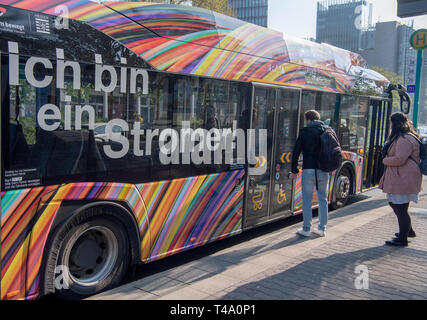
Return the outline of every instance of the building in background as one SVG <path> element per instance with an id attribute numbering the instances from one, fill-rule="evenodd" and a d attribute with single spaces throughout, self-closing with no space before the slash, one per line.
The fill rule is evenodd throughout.
<path id="1" fill-rule="evenodd" d="M 378 22 L 375 27 L 364 35 L 369 36 L 370 40 L 367 45 L 356 50 L 358 52 L 365 58 L 369 65 L 377 66 L 400 75 L 405 79 L 405 72 L 404 68 L 407 60 L 411 54 L 409 39 L 412 28 L 405 25 L 401 25 L 398 21 Z"/>
<path id="2" fill-rule="evenodd" d="M 245 21 L 265 27 L 267 27 L 268 21 L 268 0 L 229 0 L 230 3 L 238 19 Z"/>
<path id="3" fill-rule="evenodd" d="M 396 21 L 391 21 L 387 22 L 378 22 L 375 27 L 370 29 L 369 33 L 362 34 L 362 38 L 367 36 L 371 37 L 368 45 L 363 46 L 357 51 L 367 62 L 369 66 L 378 66 L 390 72 L 394 72 L 402 77 L 404 86 L 415 84 L 415 77 L 417 53 L 410 45 L 409 41 L 411 36 L 415 30 L 411 21 L 409 24 L 402 24 Z M 424 58 L 421 83 L 419 110 L 419 117 L 420 123 L 427 123 L 427 62 Z"/>
<path id="4" fill-rule="evenodd" d="M 359 49 L 371 49 L 375 48 L 375 38 L 376 28 L 374 27 L 368 27 L 362 31 L 359 47 Z"/>
<path id="5" fill-rule="evenodd" d="M 415 84 L 416 59 L 417 53 L 410 45 L 409 40 L 414 30 L 412 21 L 407 24 L 403 24 L 396 21 L 380 22 L 373 25 L 372 20 L 372 5 L 365 0 L 322 0 L 317 3 L 317 14 L 316 41 L 320 43 L 324 42 L 344 49 L 359 53 L 367 62 L 369 66 L 377 66 L 401 76 L 405 86 Z M 420 123 L 427 123 L 427 52 L 424 58 L 421 80 L 420 99 L 419 108 L 420 112 L 419 117 Z"/>
<path id="6" fill-rule="evenodd" d="M 351 51 L 358 51 L 361 47 L 363 41 L 368 41 L 368 39 L 362 39 L 363 31 L 371 27 L 372 15 L 372 5 L 365 0 L 326 0 L 317 2 L 317 14 L 316 37 L 317 42 L 330 44 Z"/>

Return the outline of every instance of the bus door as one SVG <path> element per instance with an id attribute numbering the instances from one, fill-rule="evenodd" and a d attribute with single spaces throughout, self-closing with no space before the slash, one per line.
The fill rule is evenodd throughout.
<path id="1" fill-rule="evenodd" d="M 267 129 L 266 147 L 267 151 L 266 157 L 260 156 L 256 165 L 249 167 L 263 168 L 262 174 L 252 175 L 248 173 L 246 203 L 246 212 L 244 220 L 244 227 L 246 228 L 261 224 L 273 219 L 286 216 L 292 214 L 293 182 L 289 175 L 291 168 L 291 154 L 296 138 L 298 122 L 298 115 L 300 91 L 291 89 L 285 89 L 268 86 L 255 86 L 253 92 L 251 127 L 256 133 L 256 154 L 259 155 L 259 148 L 258 129 Z"/>
<path id="2" fill-rule="evenodd" d="M 366 139 L 364 173 L 363 175 L 364 179 L 364 188 L 370 188 L 376 186 L 380 181 L 384 168 L 381 159 L 381 151 L 388 134 L 389 125 L 388 120 L 391 110 L 389 101 L 375 99 L 371 99 L 369 104 L 368 125 L 368 130 Z"/>
<path id="3" fill-rule="evenodd" d="M 270 216 L 273 218 L 292 215 L 292 210 L 294 185 L 292 177 L 290 176 L 291 170 L 291 161 L 292 153 L 298 133 L 300 90 L 279 89 L 277 94 L 276 111 L 276 122 L 275 135 L 273 143 L 273 157 L 274 161 L 272 166 L 271 183 Z"/>

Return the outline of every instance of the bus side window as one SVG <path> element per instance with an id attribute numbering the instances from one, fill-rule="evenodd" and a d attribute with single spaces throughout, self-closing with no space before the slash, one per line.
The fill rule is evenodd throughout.
<path id="1" fill-rule="evenodd" d="M 30 153 L 27 141 L 26 141 L 22 125 L 18 122 L 9 122 L 10 146 L 10 155 L 12 159 L 12 162 L 16 164 L 20 163 L 25 164 L 28 159 L 29 153 Z"/>
<path id="2" fill-rule="evenodd" d="M 26 168 L 31 154 L 31 149 L 35 142 L 35 117 L 34 119 L 35 109 L 34 101 L 35 91 L 33 87 L 32 89 L 26 81 L 21 80 L 20 86 L 9 86 L 9 148 L 8 152 L 9 166 L 8 170 L 14 170 L 20 168 Z"/>
<path id="3" fill-rule="evenodd" d="M 359 150 L 364 148 L 366 125 L 367 127 L 367 120 L 365 115 L 367 111 L 367 100 L 361 97 L 349 96 L 343 95 L 341 100 L 339 116 L 338 122 L 339 122 L 338 136 L 340 140 L 343 150 L 357 153 Z"/>
<path id="4" fill-rule="evenodd" d="M 334 109 L 336 101 L 336 95 L 328 93 L 320 92 L 303 92 L 302 100 L 302 104 L 300 118 L 300 128 L 302 128 L 306 125 L 304 115 L 307 110 L 313 109 L 319 112 L 321 119 L 325 124 L 331 126 L 336 132 L 336 120 L 334 114 Z"/>

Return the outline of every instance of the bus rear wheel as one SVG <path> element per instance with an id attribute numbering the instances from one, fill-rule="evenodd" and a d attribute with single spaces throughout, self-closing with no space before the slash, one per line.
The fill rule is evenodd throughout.
<path id="1" fill-rule="evenodd" d="M 333 192 L 333 201 L 330 206 L 334 209 L 341 208 L 345 206 L 351 193 L 352 179 L 351 171 L 347 168 L 342 168 L 336 178 L 334 187 Z"/>
<path id="2" fill-rule="evenodd" d="M 92 216 L 85 218 L 83 212 L 83 218 L 75 219 L 70 223 L 66 223 L 55 236 L 49 255 L 49 260 L 56 259 L 55 269 L 49 271 L 54 273 L 53 282 L 55 294 L 61 298 L 68 299 L 80 299 L 110 288 L 120 283 L 126 273 L 129 262 L 129 242 L 124 228 L 120 222 L 108 216 Z"/>

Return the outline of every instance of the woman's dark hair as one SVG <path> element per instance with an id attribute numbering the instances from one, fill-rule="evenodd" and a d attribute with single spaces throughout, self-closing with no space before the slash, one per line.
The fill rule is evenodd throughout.
<path id="1" fill-rule="evenodd" d="M 413 128 L 412 124 L 408 119 L 406 115 L 400 112 L 397 112 L 392 115 L 390 119 L 391 121 L 391 132 L 389 138 L 388 136 L 388 141 L 391 141 L 400 136 L 402 136 L 405 134 L 411 133 L 418 137 L 419 137 L 418 133 Z"/>

